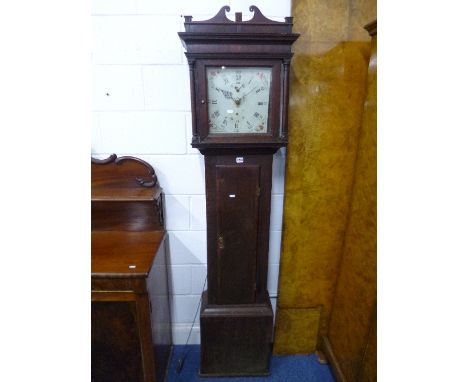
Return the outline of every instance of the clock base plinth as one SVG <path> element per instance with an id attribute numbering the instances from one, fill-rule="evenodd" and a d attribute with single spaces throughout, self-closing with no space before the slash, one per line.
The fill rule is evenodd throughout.
<path id="1" fill-rule="evenodd" d="M 254 376 L 269 375 L 269 363 L 270 359 L 273 324 L 273 312 L 268 293 L 265 297 L 265 302 L 252 304 L 238 305 L 207 305 L 207 292 L 204 292 L 200 317 L 201 335 L 201 362 L 199 375 L 204 377 L 229 376 Z"/>

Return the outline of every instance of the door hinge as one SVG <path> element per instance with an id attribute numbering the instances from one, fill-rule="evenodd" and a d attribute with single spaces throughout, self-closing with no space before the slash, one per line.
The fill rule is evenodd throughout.
<path id="1" fill-rule="evenodd" d="M 257 197 L 260 197 L 261 193 L 261 188 L 259 187 L 257 187 L 256 194 Z"/>

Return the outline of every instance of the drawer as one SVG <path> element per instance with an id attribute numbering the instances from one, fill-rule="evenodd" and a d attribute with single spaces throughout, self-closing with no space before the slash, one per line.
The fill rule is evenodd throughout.
<path id="1" fill-rule="evenodd" d="M 141 278 L 98 278 L 94 277 L 91 281 L 91 291 L 127 292 L 142 293 L 147 293 L 146 280 Z"/>

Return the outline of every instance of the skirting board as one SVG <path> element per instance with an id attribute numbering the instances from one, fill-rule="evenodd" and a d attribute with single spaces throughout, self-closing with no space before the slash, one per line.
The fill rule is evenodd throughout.
<path id="1" fill-rule="evenodd" d="M 347 382 L 347 380 L 342 371 L 335 355 L 331 344 L 327 336 L 326 335 L 321 337 L 321 339 L 322 349 L 328 361 L 331 366 L 333 373 L 337 381 L 338 382 Z"/>

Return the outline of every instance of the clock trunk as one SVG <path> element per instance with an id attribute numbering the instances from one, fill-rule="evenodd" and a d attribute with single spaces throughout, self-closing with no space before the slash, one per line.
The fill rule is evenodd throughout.
<path id="1" fill-rule="evenodd" d="M 208 248 L 208 304 L 249 304 L 265 301 L 267 276 L 272 173 L 272 154 L 257 155 L 251 154 L 228 155 L 206 154 L 205 159 Z"/>

